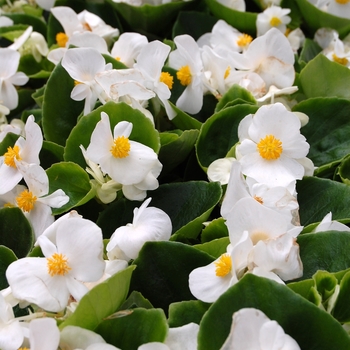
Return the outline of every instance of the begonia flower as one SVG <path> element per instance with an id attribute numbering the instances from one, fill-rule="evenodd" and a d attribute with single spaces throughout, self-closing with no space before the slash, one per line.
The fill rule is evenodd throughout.
<path id="1" fill-rule="evenodd" d="M 6 271 L 6 276 L 15 298 L 35 304 L 48 311 L 57 312 L 62 311 L 67 305 L 71 294 L 77 302 L 84 296 L 88 289 L 82 282 L 93 282 L 98 280 L 102 277 L 105 267 L 105 263 L 102 257 L 103 251 L 102 233 L 100 228 L 91 221 L 78 217 L 74 217 L 60 221 L 55 226 L 55 243 L 44 234 L 39 237 L 37 241 L 45 257 L 28 257 L 19 259 L 9 265 Z"/>
<path id="2" fill-rule="evenodd" d="M 154 207 L 148 207 L 151 200 L 149 197 L 140 207 L 134 209 L 134 215 L 132 223 L 119 227 L 112 235 L 106 248 L 108 256 L 110 260 L 116 259 L 123 259 L 127 261 L 137 258 L 142 246 L 148 241 L 166 241 L 170 238 L 172 230 L 172 224 L 168 215 L 161 209 Z"/>
<path id="3" fill-rule="evenodd" d="M 287 15 L 291 12 L 289 8 L 282 8 L 278 6 L 270 6 L 262 12 L 257 15 L 256 25 L 257 29 L 257 36 L 260 36 L 266 33 L 269 29 L 274 28 L 278 29 L 280 31 L 285 34 L 287 29 L 286 25 L 290 23 L 292 19 Z"/>
<path id="4" fill-rule="evenodd" d="M 334 220 L 332 220 L 332 212 L 329 212 L 315 228 L 315 229 L 310 232 L 312 232 L 318 233 L 316 232 L 333 231 L 350 231 L 350 228 L 346 225 L 338 221 Z"/>

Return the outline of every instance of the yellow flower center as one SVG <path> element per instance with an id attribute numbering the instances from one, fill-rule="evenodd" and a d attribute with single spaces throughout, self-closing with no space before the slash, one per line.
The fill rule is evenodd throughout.
<path id="1" fill-rule="evenodd" d="M 344 57 L 345 58 L 340 58 L 335 54 L 333 52 L 332 58 L 334 59 L 332 60 L 340 64 L 345 66 L 347 65 L 349 61 Z"/>
<path id="2" fill-rule="evenodd" d="M 37 197 L 33 195 L 34 194 L 26 189 L 20 193 L 18 197 L 16 197 L 16 201 L 18 205 L 19 208 L 26 212 L 30 212 L 34 207 L 34 205 L 37 199 Z"/>
<path id="3" fill-rule="evenodd" d="M 47 258 L 47 262 L 48 272 L 52 277 L 56 275 L 60 275 L 62 276 L 68 273 L 71 269 L 69 265 L 68 264 L 68 260 L 65 256 L 64 254 L 59 253 L 55 253 L 49 258 Z"/>
<path id="4" fill-rule="evenodd" d="M 231 67 L 229 66 L 228 66 L 224 74 L 224 79 L 225 79 L 229 76 L 231 71 Z"/>
<path id="5" fill-rule="evenodd" d="M 263 204 L 263 198 L 259 196 L 254 195 L 254 197 L 253 198 L 258 202 L 261 204 Z"/>
<path id="6" fill-rule="evenodd" d="M 176 74 L 180 82 L 183 86 L 187 86 L 191 83 L 192 79 L 190 68 L 187 64 L 186 66 L 181 67 Z"/>
<path id="7" fill-rule="evenodd" d="M 162 82 L 167 85 L 170 90 L 172 89 L 173 83 L 173 76 L 167 72 L 162 72 L 160 76 L 160 82 Z"/>
<path id="8" fill-rule="evenodd" d="M 110 150 L 110 151 L 115 158 L 124 158 L 128 156 L 129 155 L 130 147 L 130 143 L 128 138 L 123 136 L 119 136 L 118 138 L 114 139 L 114 143 Z"/>
<path id="9" fill-rule="evenodd" d="M 265 138 L 261 139 L 257 145 L 257 148 L 259 153 L 261 157 L 267 160 L 275 160 L 279 158 L 283 150 L 281 141 L 273 136 L 274 135 L 267 135 Z"/>
<path id="10" fill-rule="evenodd" d="M 56 40 L 57 44 L 61 47 L 65 47 L 68 40 L 68 36 L 65 33 L 61 32 L 56 35 Z"/>
<path id="11" fill-rule="evenodd" d="M 219 259 L 216 263 L 215 261 L 216 268 L 215 272 L 217 277 L 223 277 L 230 273 L 230 272 L 232 268 L 232 262 L 231 257 L 227 254 L 223 254 Z"/>
<path id="12" fill-rule="evenodd" d="M 243 34 L 239 36 L 236 42 L 239 47 L 244 47 L 248 45 L 252 42 L 253 39 L 252 36 L 251 36 L 247 34 Z"/>
<path id="13" fill-rule="evenodd" d="M 19 154 L 20 150 L 19 146 L 15 145 L 12 149 L 12 147 L 8 147 L 7 151 L 4 155 L 4 163 L 8 166 L 12 166 L 10 167 L 16 168 L 16 166 L 15 159 L 19 161 L 21 158 Z"/>
<path id="14" fill-rule="evenodd" d="M 114 60 L 121 61 L 121 57 L 118 56 L 114 58 L 116 59 Z"/>
<path id="15" fill-rule="evenodd" d="M 280 18 L 276 17 L 272 17 L 270 20 L 270 24 L 272 27 L 276 27 L 280 25 L 281 23 L 282 25 L 282 22 Z"/>
<path id="16" fill-rule="evenodd" d="M 254 246 L 255 245 L 260 241 L 263 240 L 263 241 L 268 239 L 270 238 L 269 235 L 264 232 L 258 232 L 260 231 L 256 232 L 255 232 L 250 235 L 251 240 Z"/>
<path id="17" fill-rule="evenodd" d="M 350 0 L 335 0 L 337 3 L 342 5 L 347 4 Z"/>

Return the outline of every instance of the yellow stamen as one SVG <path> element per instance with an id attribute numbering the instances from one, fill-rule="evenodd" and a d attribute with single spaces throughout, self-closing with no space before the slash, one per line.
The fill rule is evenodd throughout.
<path id="1" fill-rule="evenodd" d="M 347 4 L 350 0 L 335 0 L 337 3 L 342 5 Z"/>
<path id="2" fill-rule="evenodd" d="M 229 66 L 228 66 L 224 74 L 224 79 L 225 79 L 229 76 L 231 71 L 231 67 Z"/>
<path id="3" fill-rule="evenodd" d="M 5 208 L 11 208 L 15 207 L 13 204 L 8 202 L 9 203 L 6 203 L 2 206 Z"/>
<path id="4" fill-rule="evenodd" d="M 172 89 L 173 83 L 173 76 L 167 72 L 162 72 L 160 76 L 160 82 L 162 82 L 167 85 L 170 90 Z"/>
<path id="5" fill-rule="evenodd" d="M 65 33 L 61 32 L 56 35 L 56 40 L 57 44 L 61 47 L 65 47 L 68 40 L 68 36 Z"/>
<path id="6" fill-rule="evenodd" d="M 345 57 L 343 58 L 339 58 L 334 52 L 332 56 L 333 60 L 334 61 L 340 64 L 345 66 L 347 65 L 349 61 Z"/>
<path id="7" fill-rule="evenodd" d="M 114 58 L 116 59 L 114 60 L 121 61 L 121 57 L 118 56 Z"/>
<path id="8" fill-rule="evenodd" d="M 123 136 L 119 136 L 118 138 L 114 139 L 114 143 L 110 150 L 110 151 L 115 158 L 124 158 L 128 156 L 129 155 L 130 147 L 130 143 L 128 138 Z"/>
<path id="9" fill-rule="evenodd" d="M 270 21 L 270 25 L 273 27 L 276 27 L 280 25 L 281 23 L 282 25 L 282 22 L 280 18 L 276 17 L 272 17 Z"/>
<path id="10" fill-rule="evenodd" d="M 64 254 L 59 253 L 55 253 L 49 258 L 47 258 L 47 262 L 48 272 L 52 277 L 56 275 L 60 275 L 62 276 L 68 273 L 71 269 L 69 265 L 68 264 L 68 260 L 65 256 Z"/>
<path id="11" fill-rule="evenodd" d="M 8 166 L 12 166 L 10 167 L 16 168 L 16 166 L 15 159 L 19 161 L 21 160 L 21 158 L 19 154 L 20 150 L 19 146 L 15 145 L 12 149 L 12 147 L 8 147 L 7 151 L 4 155 L 4 163 Z"/>
<path id="12" fill-rule="evenodd" d="M 244 47 L 248 45 L 252 42 L 253 39 L 252 36 L 251 36 L 247 34 L 243 34 L 239 36 L 236 42 L 239 47 Z"/>
<path id="13" fill-rule="evenodd" d="M 190 68 L 187 64 L 186 66 L 181 67 L 176 74 L 177 74 L 177 78 L 181 81 L 180 82 L 183 86 L 187 86 L 191 83 L 192 79 Z"/>
<path id="14" fill-rule="evenodd" d="M 254 195 L 254 197 L 253 198 L 258 202 L 261 204 L 263 204 L 263 200 L 262 197 Z"/>
<path id="15" fill-rule="evenodd" d="M 274 135 L 268 135 L 263 139 L 261 139 L 257 145 L 257 148 L 261 157 L 267 160 L 275 160 L 279 158 L 283 150 L 281 141 L 273 136 Z"/>
<path id="16" fill-rule="evenodd" d="M 74 86 L 76 86 L 80 84 L 82 83 L 76 80 L 74 80 Z"/>
<path id="17" fill-rule="evenodd" d="M 231 257 L 227 254 L 223 254 L 219 259 L 216 263 L 215 261 L 216 268 L 215 272 L 217 277 L 223 277 L 230 273 L 230 272 L 232 268 L 232 262 Z"/>
<path id="18" fill-rule="evenodd" d="M 26 212 L 30 212 L 34 207 L 34 205 L 37 199 L 37 197 L 33 195 L 33 193 L 29 191 L 27 189 L 23 191 L 22 191 L 16 199 L 17 204 L 19 208 Z"/>

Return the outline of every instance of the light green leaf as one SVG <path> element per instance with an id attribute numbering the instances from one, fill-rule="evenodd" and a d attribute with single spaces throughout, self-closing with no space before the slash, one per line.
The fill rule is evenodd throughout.
<path id="1" fill-rule="evenodd" d="M 349 303 L 350 283 L 350 272 L 347 272 L 341 280 L 340 285 L 340 289 L 334 308 L 332 313 L 335 318 L 340 322 L 350 322 L 350 307 Z"/>
<path id="2" fill-rule="evenodd" d="M 350 348 L 350 339 L 346 332 L 338 322 L 330 315 L 291 290 L 284 285 L 279 284 L 274 281 L 259 277 L 251 274 L 246 274 L 239 282 L 228 289 L 210 308 L 203 317 L 200 326 L 198 337 L 198 350 L 217 350 L 225 341 L 230 331 L 233 313 L 243 308 L 251 307 L 259 309 L 267 315 L 270 319 L 278 322 L 287 334 L 296 340 L 301 349 L 314 350 L 327 350 L 331 349 L 346 350 Z"/>
<path id="3" fill-rule="evenodd" d="M 258 106 L 240 104 L 230 107 L 228 107 L 212 115 L 201 127 L 199 136 L 197 140 L 196 147 L 197 156 L 200 166 L 206 171 L 208 166 L 215 160 L 220 158 L 224 158 L 231 149 L 238 141 L 238 135 L 237 133 L 239 124 L 242 119 L 249 114 L 253 114 L 257 111 Z"/>
<path id="4" fill-rule="evenodd" d="M 111 127 L 111 132 L 115 125 L 121 121 L 127 121 L 133 123 L 133 128 L 129 138 L 134 141 L 136 141 L 148 146 L 158 153 L 160 147 L 159 134 L 151 122 L 144 114 L 124 103 L 109 102 L 104 105 L 99 107 L 87 115 L 81 117 L 76 125 L 72 130 L 67 140 L 64 155 L 65 161 L 72 161 L 84 168 L 86 167 L 86 163 L 81 151 L 80 146 L 81 144 L 86 149 L 90 143 L 91 135 L 96 125 L 101 119 L 101 112 L 105 112 L 109 115 Z"/>
<path id="5" fill-rule="evenodd" d="M 224 237 L 222 238 L 216 239 L 206 243 L 195 245 L 194 246 L 195 248 L 205 252 L 214 257 L 215 259 L 219 257 L 227 251 L 227 247 L 230 243 L 230 241 L 228 237 Z"/>
<path id="6" fill-rule="evenodd" d="M 100 334 L 108 344 L 114 345 L 120 349 L 136 350 L 143 344 L 153 342 L 163 342 L 167 336 L 168 326 L 164 312 L 160 309 L 153 309 L 135 308 L 137 309 L 126 310 L 124 314 L 122 310 L 116 316 L 120 315 L 120 317 L 105 320 L 97 327 L 96 332 Z"/>
<path id="7" fill-rule="evenodd" d="M 137 267 L 133 275 L 131 282 L 130 289 L 138 291 L 151 302 L 154 307 L 161 307 L 166 313 L 170 304 L 185 300 L 194 300 L 195 298 L 191 293 L 188 286 L 188 278 L 191 271 L 198 267 L 207 265 L 214 260 L 211 256 L 192 247 L 178 242 L 146 242 L 140 252 L 138 258 L 133 262 Z"/>
<path id="8" fill-rule="evenodd" d="M 89 291 L 80 301 L 74 313 L 70 316 L 60 325 L 60 330 L 69 325 L 79 326 L 86 329 L 93 330 L 106 318 L 116 312 L 125 300 L 129 289 L 129 285 L 132 273 L 136 266 L 130 266 L 127 268 L 117 273 L 105 281 L 99 284 Z"/>
<path id="9" fill-rule="evenodd" d="M 85 203 L 95 196 L 94 192 L 92 190 L 88 174 L 78 165 L 72 162 L 61 162 L 52 165 L 46 172 L 49 178 L 49 194 L 61 188 L 69 198 L 69 202 L 60 208 L 53 208 L 52 210 L 54 215 L 63 213 L 74 207 L 79 206 Z"/>
<path id="10" fill-rule="evenodd" d="M 209 225 L 204 228 L 201 235 L 201 239 L 202 243 L 204 243 L 212 241 L 212 240 L 228 236 L 228 229 L 223 218 L 219 218 L 210 222 Z"/>

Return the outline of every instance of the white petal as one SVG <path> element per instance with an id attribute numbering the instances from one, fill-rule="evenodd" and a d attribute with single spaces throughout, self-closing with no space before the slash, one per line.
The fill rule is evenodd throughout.
<path id="1" fill-rule="evenodd" d="M 48 350 L 57 350 L 58 344 L 59 346 L 60 333 L 55 320 L 51 318 L 44 318 L 40 319 L 35 319 L 31 321 L 29 325 L 30 337 L 30 350 L 41 350 L 43 349 Z"/>
<path id="2" fill-rule="evenodd" d="M 165 343 L 170 349 L 175 350 L 197 350 L 197 336 L 199 329 L 199 325 L 195 323 L 190 323 L 183 326 L 174 328 L 169 328 L 167 337 Z"/>

